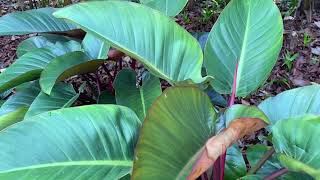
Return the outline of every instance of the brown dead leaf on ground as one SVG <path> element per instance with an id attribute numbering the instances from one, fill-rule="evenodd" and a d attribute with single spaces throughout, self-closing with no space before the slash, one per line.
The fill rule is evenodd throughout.
<path id="1" fill-rule="evenodd" d="M 267 125 L 263 120 L 256 118 L 241 118 L 233 121 L 228 125 L 230 126 L 217 135 L 210 138 L 207 142 L 194 166 L 190 174 L 187 179 L 189 180 L 193 180 L 200 176 L 203 173 L 217 160 L 219 156 L 226 152 L 227 148 L 231 146 L 238 140 L 245 136 L 253 133 L 256 131 L 261 129 Z"/>

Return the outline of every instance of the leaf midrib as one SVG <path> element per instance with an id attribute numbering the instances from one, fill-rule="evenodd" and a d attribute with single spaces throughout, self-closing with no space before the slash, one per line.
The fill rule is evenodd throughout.
<path id="1" fill-rule="evenodd" d="M 243 73 L 242 72 L 243 67 L 244 55 L 246 51 L 247 43 L 248 39 L 249 23 L 250 23 L 251 1 L 248 4 L 248 15 L 246 21 L 246 25 L 245 29 L 243 43 L 242 41 L 240 56 L 238 62 L 236 59 L 236 63 L 238 63 L 236 84 L 235 93 L 237 97 L 238 95 L 238 88 L 240 83 L 241 76 L 239 74 Z M 235 70 L 234 72 L 236 72 Z"/>
<path id="2" fill-rule="evenodd" d="M 50 167 L 55 167 L 64 166 L 62 167 L 69 166 L 115 166 L 132 167 L 133 162 L 132 161 L 124 160 L 126 161 L 116 160 L 115 161 L 109 160 L 95 160 L 91 161 L 75 161 L 50 163 L 38 165 L 33 165 L 25 167 L 19 168 L 14 168 L 9 170 L 1 171 L 0 170 L 0 174 L 13 172 L 18 171 L 28 170 L 45 168 Z"/>

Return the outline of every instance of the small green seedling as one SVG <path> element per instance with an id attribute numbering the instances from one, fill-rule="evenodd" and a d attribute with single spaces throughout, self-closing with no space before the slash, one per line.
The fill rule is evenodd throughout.
<path id="1" fill-rule="evenodd" d="M 311 36 L 307 33 L 305 31 L 303 39 L 304 47 L 310 46 L 308 45 L 310 44 L 312 40 Z"/>
<path id="2" fill-rule="evenodd" d="M 284 60 L 284 64 L 282 65 L 286 65 L 289 71 L 292 69 L 293 63 L 299 56 L 299 53 L 294 53 L 294 54 L 288 51 L 286 51 Z"/>

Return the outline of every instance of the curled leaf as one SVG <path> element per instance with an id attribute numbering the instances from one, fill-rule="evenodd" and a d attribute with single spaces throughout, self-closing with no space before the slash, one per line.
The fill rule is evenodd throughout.
<path id="1" fill-rule="evenodd" d="M 223 131 L 217 135 L 210 138 L 207 142 L 193 168 L 188 178 L 190 180 L 196 179 L 198 177 L 204 172 L 217 160 L 219 156 L 226 152 L 227 148 L 246 135 L 251 134 L 267 125 L 263 120 L 256 118 L 240 118 L 233 121 L 229 124 L 228 128 Z"/>

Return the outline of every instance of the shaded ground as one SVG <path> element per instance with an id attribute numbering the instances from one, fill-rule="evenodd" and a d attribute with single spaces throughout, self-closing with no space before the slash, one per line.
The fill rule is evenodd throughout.
<path id="1" fill-rule="evenodd" d="M 245 104 L 257 104 L 262 100 L 266 98 L 277 94 L 285 90 L 307 85 L 313 82 L 320 83 L 320 12 L 314 12 L 312 22 L 308 24 L 304 15 L 294 18 L 286 17 L 284 22 L 285 26 L 284 44 L 278 61 L 265 85 L 250 97 L 240 101 Z M 219 7 L 210 1 L 202 1 L 204 2 L 190 4 L 183 13 L 177 16 L 177 22 L 186 28 L 190 32 L 200 32 L 209 31 L 217 18 L 222 7 Z M 0 37 L 0 67 L 1 69 L 5 68 L 13 62 L 16 57 L 15 53 L 18 43 L 30 36 L 8 36 L 4 37 Z M 1 15 L 11 12 L 21 10 L 18 6 L 11 5 L 17 2 L 16 1 L 0 0 Z M 297 57 L 292 62 L 292 67 L 286 65 L 285 61 L 295 56 Z M 103 77 L 102 81 L 109 81 Z"/>

